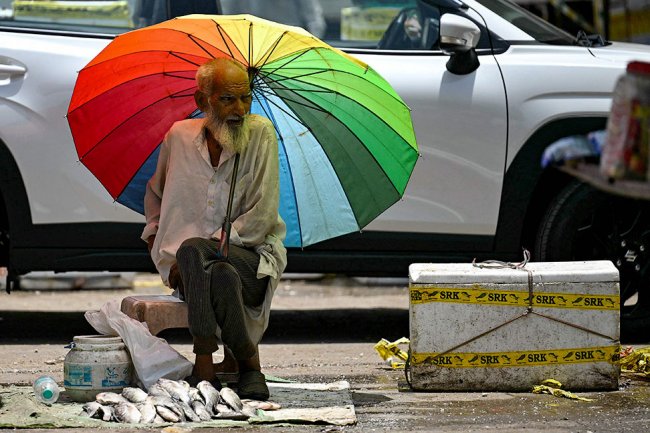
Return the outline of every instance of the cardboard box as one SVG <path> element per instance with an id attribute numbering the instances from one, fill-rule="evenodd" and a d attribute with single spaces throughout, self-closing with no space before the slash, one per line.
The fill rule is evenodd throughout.
<path id="1" fill-rule="evenodd" d="M 470 264 L 412 264 L 409 269 L 410 287 L 410 376 L 413 389 L 439 391 L 528 391 L 546 379 L 556 379 L 569 391 L 617 389 L 620 369 L 617 363 L 620 351 L 619 334 L 620 299 L 618 271 L 610 261 L 588 261 L 584 262 L 528 263 L 523 269 L 480 267 Z"/>

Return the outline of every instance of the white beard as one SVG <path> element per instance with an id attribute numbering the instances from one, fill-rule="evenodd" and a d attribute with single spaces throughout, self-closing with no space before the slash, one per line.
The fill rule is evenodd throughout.
<path id="1" fill-rule="evenodd" d="M 246 148 L 250 140 L 250 119 L 249 115 L 244 115 L 243 122 L 240 126 L 231 126 L 225 121 L 219 119 L 210 112 L 205 115 L 204 125 L 212 134 L 222 148 L 233 153 L 242 153 Z"/>

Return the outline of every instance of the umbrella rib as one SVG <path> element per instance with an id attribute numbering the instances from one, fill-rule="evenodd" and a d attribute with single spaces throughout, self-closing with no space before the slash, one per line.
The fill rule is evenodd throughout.
<path id="1" fill-rule="evenodd" d="M 283 97 L 283 101 L 292 102 L 328 114 L 333 115 L 329 111 L 315 104 L 315 106 L 311 106 L 301 102 L 289 98 Z M 369 153 L 379 169 L 385 173 L 388 178 L 389 178 L 384 167 L 379 163 L 374 155 L 369 150 Z M 291 114 L 287 113 L 298 122 L 304 125 L 309 131 L 313 133 L 312 129 L 307 126 L 305 122 Z M 349 99 L 349 97 L 338 92 L 332 92 L 344 98 Z M 396 186 L 391 182 L 390 183 L 396 193 L 400 195 L 398 190 Z M 268 102 L 272 103 L 276 106 L 281 110 L 286 113 L 286 110 L 271 101 Z M 286 90 L 293 93 L 298 94 L 298 91 L 292 89 L 284 88 Z M 361 141 L 359 137 L 346 126 L 347 130 Z M 389 128 L 392 130 L 405 141 L 407 140 L 402 137 L 392 128 Z M 386 125 L 386 123 L 383 119 L 379 119 L 382 120 Z M 309 92 L 308 89 L 304 91 Z M 271 94 L 273 92 L 266 92 Z"/>
<path id="2" fill-rule="evenodd" d="M 297 117 L 292 113 L 286 110 L 282 107 L 276 103 L 272 101 L 267 98 L 265 98 L 268 104 L 271 104 L 291 118 L 297 122 L 303 125 L 307 129 L 311 131 L 309 127 L 306 125 Z M 281 132 L 274 123 L 274 126 L 279 137 L 283 137 Z M 263 106 L 260 97 L 256 94 L 255 96 L 258 101 L 260 101 L 260 106 Z M 265 115 L 266 113 L 268 118 L 270 114 L 264 106 L 264 109 Z M 273 93 L 268 93 L 271 94 Z"/>
<path id="3" fill-rule="evenodd" d="M 317 48 L 315 47 L 309 47 L 301 52 L 299 55 L 293 57 L 289 60 L 283 64 L 278 66 L 274 69 L 267 73 L 273 73 L 277 71 L 286 67 L 286 65 L 290 64 L 290 63 L 295 61 L 304 55 L 308 52 L 313 50 Z M 281 38 L 279 38 L 275 46 L 277 47 Z"/>
<path id="4" fill-rule="evenodd" d="M 190 80 L 194 81 L 196 79 L 193 77 L 189 77 L 185 76 L 177 75 L 173 73 L 163 72 L 162 75 L 174 78 L 181 79 Z"/>
<path id="5" fill-rule="evenodd" d="M 81 161 L 90 153 L 97 147 L 109 136 L 116 130 L 123 125 L 137 114 L 142 112 L 146 110 L 157 103 L 167 98 L 177 95 L 181 92 L 188 89 L 184 89 L 172 95 L 167 95 L 143 107 L 134 114 L 130 116 L 119 124 L 106 133 L 102 139 L 97 141 L 95 144 L 82 155 L 81 154 L 78 161 Z M 187 95 L 188 97 L 194 95 Z"/>
<path id="6" fill-rule="evenodd" d="M 213 59 L 215 58 L 209 51 L 198 42 L 200 39 L 194 37 L 194 35 L 188 33 L 187 35 L 189 39 L 203 51 Z M 226 42 L 224 39 L 224 43 Z"/>
<path id="7" fill-rule="evenodd" d="M 281 41 L 287 33 L 287 31 L 284 31 L 273 43 L 267 50 L 265 54 L 261 57 L 259 63 L 255 63 L 255 67 L 258 67 L 258 64 L 264 65 L 268 60 L 276 49 L 280 44 Z"/>
<path id="8" fill-rule="evenodd" d="M 228 44 L 226 39 L 224 35 L 226 35 L 227 34 L 219 23 L 213 20 L 214 23 L 221 38 L 224 43 L 224 44 L 228 50 L 229 55 L 230 55 L 234 60 L 235 56 L 231 49 L 230 44 Z M 241 54 L 241 52 L 238 53 Z"/>
<path id="9" fill-rule="evenodd" d="M 198 67 L 199 66 L 200 66 L 199 64 L 188 59 L 172 51 L 169 51 L 169 54 L 183 61 L 191 64 Z"/>

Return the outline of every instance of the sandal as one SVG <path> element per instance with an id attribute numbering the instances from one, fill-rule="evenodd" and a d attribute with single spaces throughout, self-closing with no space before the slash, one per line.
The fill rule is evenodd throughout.
<path id="1" fill-rule="evenodd" d="M 270 393 L 266 383 L 264 374 L 259 371 L 253 370 L 245 372 L 240 372 L 239 376 L 239 380 L 237 388 L 237 393 L 241 399 L 249 399 L 263 401 L 268 400 Z"/>

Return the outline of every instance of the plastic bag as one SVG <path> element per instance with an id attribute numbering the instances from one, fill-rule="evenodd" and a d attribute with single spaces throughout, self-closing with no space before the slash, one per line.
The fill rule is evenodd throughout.
<path id="1" fill-rule="evenodd" d="M 103 305 L 99 311 L 87 311 L 84 316 L 94 329 L 101 334 L 106 335 L 120 336 L 124 342 L 130 354 L 133 364 L 138 385 L 147 389 L 161 377 L 176 380 L 182 379 L 190 375 L 193 367 L 192 363 L 174 349 L 163 339 L 153 336 L 149 331 L 146 325 L 124 314 L 120 309 L 120 300 L 113 300 Z"/>

